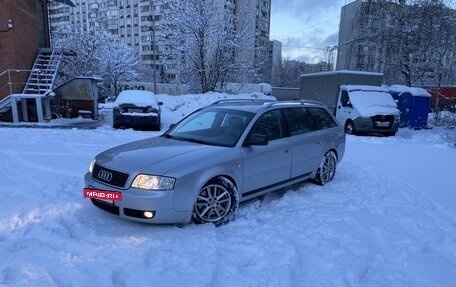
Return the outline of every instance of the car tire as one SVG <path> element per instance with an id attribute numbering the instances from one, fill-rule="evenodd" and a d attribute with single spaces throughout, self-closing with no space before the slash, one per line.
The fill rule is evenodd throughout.
<path id="1" fill-rule="evenodd" d="M 113 128 L 115 129 L 119 129 L 120 127 L 121 126 L 117 123 L 113 123 Z"/>
<path id="2" fill-rule="evenodd" d="M 356 133 L 355 130 L 353 122 L 350 120 L 348 120 L 345 125 L 345 133 L 354 135 Z"/>
<path id="3" fill-rule="evenodd" d="M 336 172 L 337 162 L 337 158 L 336 154 L 332 151 L 327 151 L 321 160 L 320 164 L 318 168 L 316 176 L 314 180 L 317 184 L 322 185 L 326 184 L 334 178 Z"/>
<path id="4" fill-rule="evenodd" d="M 212 223 L 216 226 L 220 226 L 225 224 L 232 220 L 239 205 L 239 195 L 237 189 L 233 183 L 225 177 L 220 176 L 209 181 L 199 192 L 195 202 L 192 217 L 192 221 L 196 224 Z"/>

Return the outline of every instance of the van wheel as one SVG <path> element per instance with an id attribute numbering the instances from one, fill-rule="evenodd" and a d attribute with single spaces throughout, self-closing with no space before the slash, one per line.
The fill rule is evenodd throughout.
<path id="1" fill-rule="evenodd" d="M 336 154 L 332 151 L 328 151 L 323 157 L 320 163 L 316 176 L 314 180 L 317 184 L 322 185 L 326 184 L 334 178 L 336 171 L 337 162 L 337 158 Z"/>
<path id="2" fill-rule="evenodd" d="M 345 133 L 350 134 L 355 134 L 355 130 L 353 122 L 350 120 L 348 120 L 345 125 Z"/>
<path id="3" fill-rule="evenodd" d="M 192 216 L 192 221 L 197 224 L 212 223 L 216 226 L 219 226 L 227 223 L 234 218 L 234 215 L 239 205 L 239 195 L 237 189 L 231 181 L 224 177 L 220 176 L 210 181 L 201 189 L 195 202 L 194 208 Z"/>

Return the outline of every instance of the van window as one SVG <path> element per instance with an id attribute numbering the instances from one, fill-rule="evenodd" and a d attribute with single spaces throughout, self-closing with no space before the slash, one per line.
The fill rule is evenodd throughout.
<path id="1" fill-rule="evenodd" d="M 351 107 L 351 105 L 349 95 L 347 91 L 343 90 L 342 92 L 341 90 L 341 103 L 343 107 Z"/>
<path id="2" fill-rule="evenodd" d="M 317 125 L 318 129 L 325 129 L 335 127 L 337 126 L 337 124 L 331 116 L 325 109 L 321 108 L 314 107 L 312 107 L 307 108 L 310 113 L 315 121 Z"/>
<path id="3" fill-rule="evenodd" d="M 313 118 L 309 112 L 304 108 L 286 108 L 285 111 L 286 118 L 290 136 L 298 135 L 301 134 L 314 131 L 317 129 Z"/>

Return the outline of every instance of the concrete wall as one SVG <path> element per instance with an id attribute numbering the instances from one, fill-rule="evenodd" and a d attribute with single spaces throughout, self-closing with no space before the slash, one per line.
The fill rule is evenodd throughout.
<path id="1" fill-rule="evenodd" d="M 276 87 L 272 87 L 272 93 L 271 95 L 275 97 L 278 100 L 295 100 L 300 99 L 300 89 L 298 88 L 290 88 Z"/>

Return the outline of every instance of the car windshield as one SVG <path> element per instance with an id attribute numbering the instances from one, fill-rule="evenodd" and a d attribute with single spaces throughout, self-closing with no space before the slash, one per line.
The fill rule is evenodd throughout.
<path id="1" fill-rule="evenodd" d="M 215 108 L 210 110 L 210 108 L 197 111 L 186 118 L 179 123 L 169 131 L 163 135 L 165 137 L 185 141 L 189 141 L 204 144 L 231 147 L 235 146 L 247 126 L 253 117 L 254 113 L 236 110 Z"/>

